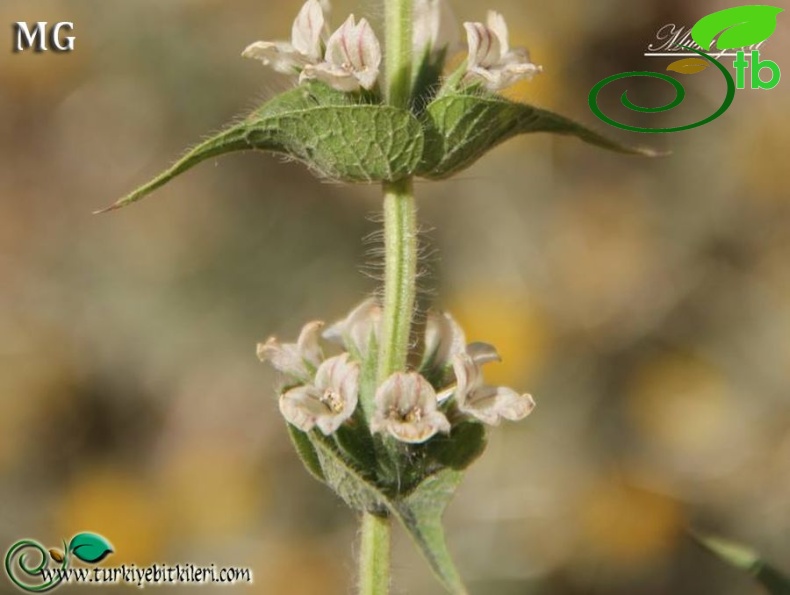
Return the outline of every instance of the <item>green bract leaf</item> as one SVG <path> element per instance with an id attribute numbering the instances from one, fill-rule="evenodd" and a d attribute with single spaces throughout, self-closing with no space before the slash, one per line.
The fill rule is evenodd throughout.
<path id="1" fill-rule="evenodd" d="M 466 590 L 447 548 L 442 525 L 442 516 L 462 478 L 460 471 L 444 470 L 428 477 L 408 494 L 393 493 L 376 485 L 375 480 L 346 460 L 330 439 L 317 432 L 311 432 L 310 437 L 321 463 L 322 473 L 330 487 L 353 509 L 381 515 L 389 513 L 398 518 L 418 547 L 445 588 L 454 595 L 465 595 Z"/>
<path id="2" fill-rule="evenodd" d="M 447 548 L 442 523 L 443 514 L 462 478 L 462 473 L 454 471 L 446 470 L 430 477 L 423 482 L 406 498 L 391 503 L 390 509 L 397 516 L 416 544 L 445 588 L 455 595 L 463 595 L 467 592 Z"/>
<path id="3" fill-rule="evenodd" d="M 321 83 L 313 82 L 279 95 L 244 119 L 192 149 L 169 169 L 105 210 L 120 208 L 138 200 L 204 160 L 231 152 L 250 150 L 261 150 L 284 154 L 305 163 L 319 175 L 335 180 L 350 182 L 394 181 L 412 174 L 420 161 L 423 150 L 423 135 L 420 123 L 409 111 L 388 106 L 364 103 L 362 96 L 336 91 Z"/>
<path id="4" fill-rule="evenodd" d="M 757 552 L 746 546 L 717 537 L 692 534 L 692 536 L 699 544 L 722 560 L 735 567 L 754 576 L 757 581 L 772 595 L 790 595 L 790 578 L 763 560 Z"/>
<path id="5" fill-rule="evenodd" d="M 486 446 L 486 435 L 484 426 L 476 422 L 465 422 L 455 426 L 449 436 L 437 436 L 428 445 L 431 458 L 443 466 L 455 470 L 463 470 L 470 466 L 483 452 Z"/>
<path id="6" fill-rule="evenodd" d="M 101 212 L 117 209 L 141 199 L 179 175 L 205 160 L 235 151 L 260 150 L 282 154 L 305 163 L 320 176 L 343 182 L 373 182 L 394 181 L 414 174 L 433 179 L 446 178 L 469 166 L 492 148 L 514 136 L 530 132 L 547 132 L 575 136 L 588 143 L 619 152 L 652 156 L 658 154 L 650 150 L 627 147 L 557 114 L 531 106 L 512 102 L 496 95 L 448 94 L 441 96 L 420 112 L 422 123 L 409 111 L 385 105 L 367 103 L 368 96 L 338 92 L 320 82 L 311 82 L 275 97 L 244 119 L 205 141 L 187 153 L 166 171 Z"/>
<path id="7" fill-rule="evenodd" d="M 365 511 L 380 514 L 388 509 L 387 496 L 377 485 L 369 470 L 358 468 L 355 463 L 350 462 L 338 448 L 331 437 L 327 437 L 315 431 L 309 434 L 318 456 L 326 483 L 332 488 L 334 492 L 344 500 L 348 506 L 357 511 Z"/>
<path id="8" fill-rule="evenodd" d="M 310 474 L 316 479 L 325 483 L 325 479 L 319 458 L 315 448 L 307 434 L 298 429 L 289 423 L 287 423 L 287 428 L 293 445 L 300 459 Z"/>
<path id="9" fill-rule="evenodd" d="M 560 115 L 525 104 L 516 103 L 495 95 L 453 94 L 442 95 L 428 106 L 425 116 L 425 152 L 417 174 L 430 179 L 446 178 L 468 167 L 497 145 L 517 135 L 534 132 L 545 132 L 575 136 L 584 141 L 607 149 L 624 153 L 655 156 L 656 152 L 648 149 L 627 147 Z"/>
<path id="10" fill-rule="evenodd" d="M 98 563 L 108 556 L 113 550 L 112 546 L 103 536 L 93 533 L 85 532 L 76 535 L 72 538 L 68 546 L 68 551 L 84 562 L 92 564 Z"/>
<path id="11" fill-rule="evenodd" d="M 774 33 L 777 25 L 777 17 L 784 9 L 771 6 L 761 5 L 750 5 L 729 8 L 708 15 L 697 22 L 691 30 L 691 35 L 694 41 L 706 51 L 710 50 L 717 35 L 716 47 L 721 50 L 734 49 L 739 49 L 765 41 Z"/>

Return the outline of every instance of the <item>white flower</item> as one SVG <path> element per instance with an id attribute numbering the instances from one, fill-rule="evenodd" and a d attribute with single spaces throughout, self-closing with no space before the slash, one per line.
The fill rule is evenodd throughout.
<path id="1" fill-rule="evenodd" d="M 447 1 L 443 0 L 414 0 L 413 11 L 414 26 L 413 33 L 413 43 L 414 55 L 418 62 L 423 60 L 427 54 L 436 54 L 458 45 L 459 37 L 458 23 Z"/>
<path id="2" fill-rule="evenodd" d="M 489 90 L 496 91 L 503 89 L 523 79 L 531 79 L 533 75 L 542 71 L 542 67 L 531 63 L 528 51 L 523 48 L 510 48 L 508 28 L 502 14 L 490 10 L 486 24 L 465 22 L 469 48 L 467 71 L 467 80 L 482 81 Z"/>
<path id="3" fill-rule="evenodd" d="M 346 21 L 328 40 L 324 61 L 316 64 L 307 64 L 300 77 L 300 82 L 307 79 L 318 79 L 338 90 L 345 92 L 357 91 L 361 87 L 367 90 L 373 89 L 377 81 L 382 57 L 380 44 L 368 21 L 363 18 L 357 24 L 352 14 Z"/>
<path id="4" fill-rule="evenodd" d="M 455 357 L 453 365 L 457 383 L 455 390 L 455 399 L 459 409 L 463 412 L 487 424 L 498 425 L 502 419 L 517 421 L 527 416 L 535 408 L 535 403 L 530 394 L 520 394 L 508 387 L 493 387 L 484 384 L 480 365 L 499 358 L 492 346 L 478 347 L 471 353 L 460 354 Z"/>
<path id="5" fill-rule="evenodd" d="M 281 412 L 287 421 L 304 432 L 308 432 L 316 426 L 326 435 L 333 433 L 347 420 L 352 416 L 358 402 L 358 390 L 359 368 L 358 364 L 349 362 L 348 353 L 327 360 L 320 365 L 313 383 L 292 389 L 281 396 L 279 404 Z"/>
<path id="6" fill-rule="evenodd" d="M 323 354 L 319 341 L 324 322 L 315 321 L 309 323 L 304 326 L 296 343 L 282 344 L 274 337 L 270 337 L 265 343 L 257 344 L 257 355 L 261 361 L 270 361 L 273 367 L 290 378 L 304 383 L 310 381 L 323 359 Z"/>
<path id="7" fill-rule="evenodd" d="M 425 330 L 425 349 L 421 368 L 437 368 L 442 369 L 452 365 L 456 356 L 462 354 L 468 354 L 474 362 L 480 365 L 501 359 L 494 346 L 486 343 L 478 342 L 467 344 L 464 331 L 449 313 L 432 310 L 428 312 Z"/>
<path id="8" fill-rule="evenodd" d="M 437 401 L 435 391 L 427 381 L 419 373 L 398 373 L 392 375 L 377 389 L 374 399 L 376 408 L 370 422 L 371 432 L 387 432 L 399 441 L 410 443 L 423 443 L 439 432 L 449 433 L 451 428 L 448 420 L 437 408 Z"/>
<path id="9" fill-rule="evenodd" d="M 327 32 L 323 4 L 328 8 L 328 3 L 323 3 L 318 0 L 307 0 L 300 11 L 293 24 L 291 42 L 277 42 L 259 41 L 248 46 L 241 54 L 245 57 L 261 60 L 264 65 L 270 66 L 276 71 L 287 74 L 295 74 L 309 64 L 318 63 L 322 57 L 322 42 Z"/>
<path id="10" fill-rule="evenodd" d="M 380 332 L 382 316 L 382 309 L 376 299 L 371 298 L 364 301 L 347 315 L 344 319 L 337 322 L 324 331 L 323 336 L 326 340 L 338 343 L 360 360 L 365 360 L 369 353 L 372 343 L 378 340 Z"/>

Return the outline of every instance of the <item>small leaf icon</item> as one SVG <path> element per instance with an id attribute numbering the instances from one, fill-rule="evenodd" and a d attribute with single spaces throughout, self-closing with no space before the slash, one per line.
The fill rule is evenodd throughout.
<path id="1" fill-rule="evenodd" d="M 692 28 L 691 35 L 694 41 L 705 51 L 710 50 L 717 35 L 718 39 L 716 46 L 719 50 L 739 49 L 765 41 L 774 33 L 777 25 L 777 17 L 784 9 L 765 5 L 748 5 L 729 8 L 711 14 L 699 20 Z"/>
<path id="2" fill-rule="evenodd" d="M 84 562 L 94 564 L 101 561 L 114 551 L 111 544 L 103 537 L 94 533 L 85 532 L 75 535 L 71 540 L 68 547 L 68 551 Z"/>
<path id="3" fill-rule="evenodd" d="M 666 70 L 676 72 L 682 74 L 695 74 L 704 70 L 710 66 L 709 62 L 700 58 L 685 58 L 671 63 Z"/>
<path id="4" fill-rule="evenodd" d="M 50 558 L 51 556 L 52 560 L 58 563 L 62 563 L 63 562 L 65 558 L 63 553 L 59 550 L 55 548 L 49 550 Z"/>

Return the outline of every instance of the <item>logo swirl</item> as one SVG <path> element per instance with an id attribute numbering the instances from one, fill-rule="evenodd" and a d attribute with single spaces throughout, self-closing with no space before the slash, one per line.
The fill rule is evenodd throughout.
<path id="1" fill-rule="evenodd" d="M 724 101 L 717 111 L 708 117 L 697 122 L 681 126 L 664 128 L 656 128 L 635 126 L 622 123 L 615 120 L 603 113 L 598 104 L 598 97 L 603 88 L 610 83 L 621 79 L 635 77 L 648 77 L 655 78 L 668 82 L 674 87 L 676 94 L 674 100 L 662 106 L 649 108 L 637 105 L 629 99 L 626 90 L 621 96 L 621 103 L 630 110 L 645 113 L 658 113 L 668 111 L 680 105 L 685 98 L 685 90 L 680 82 L 668 75 L 661 73 L 646 71 L 634 71 L 617 74 L 604 79 L 597 84 L 591 89 L 588 100 L 591 109 L 596 116 L 610 125 L 633 132 L 652 133 L 669 133 L 687 130 L 707 124 L 724 114 L 733 102 L 735 97 L 736 85 L 732 75 L 716 60 L 703 51 L 680 45 L 681 48 L 694 52 L 715 66 L 725 78 L 727 86 L 727 91 Z"/>
<path id="2" fill-rule="evenodd" d="M 10 580 L 18 587 L 26 592 L 40 593 L 48 591 L 59 585 L 62 579 L 62 574 L 57 574 L 46 582 L 35 585 L 19 576 L 32 577 L 44 580 L 42 571 L 48 568 L 50 554 L 46 548 L 34 540 L 27 539 L 16 542 L 8 551 L 5 558 L 5 568 Z M 29 550 L 33 550 L 40 557 L 40 561 L 37 565 L 29 566 L 28 561 Z M 68 555 L 62 559 L 61 569 L 66 569 L 68 565 Z"/>

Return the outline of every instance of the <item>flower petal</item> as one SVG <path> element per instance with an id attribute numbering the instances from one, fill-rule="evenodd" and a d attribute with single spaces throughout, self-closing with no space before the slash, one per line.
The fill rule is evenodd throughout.
<path id="1" fill-rule="evenodd" d="M 327 414 L 327 407 L 320 400 L 322 391 L 312 386 L 301 386 L 290 390 L 281 396 L 279 400 L 280 411 L 287 421 L 304 432 L 309 432 L 314 428 L 319 418 Z"/>
<path id="2" fill-rule="evenodd" d="M 316 369 L 324 358 L 320 343 L 321 334 L 324 327 L 324 322 L 320 321 L 314 321 L 307 324 L 303 327 L 296 344 L 301 357 L 308 362 Z"/>
<path id="3" fill-rule="evenodd" d="M 354 15 L 350 15 L 343 25 L 331 35 L 327 44 L 325 63 L 317 65 L 314 69 L 310 69 L 308 76 L 321 79 L 336 88 L 346 91 L 356 89 L 349 89 L 348 76 L 352 76 L 356 79 L 357 85 L 369 90 L 375 86 L 382 57 L 380 45 L 376 36 L 367 20 L 363 18 L 356 25 Z"/>
<path id="4" fill-rule="evenodd" d="M 510 86 L 523 79 L 529 80 L 536 74 L 542 71 L 541 67 L 531 62 L 527 50 L 523 48 L 510 48 L 507 24 L 500 13 L 489 11 L 488 16 L 488 24 L 476 23 L 465 23 L 469 45 L 469 54 L 466 81 L 482 81 L 488 90 L 497 91 Z"/>
<path id="5" fill-rule="evenodd" d="M 324 11 L 319 0 L 307 0 L 294 21 L 292 28 L 292 46 L 312 62 L 319 62 L 322 57 L 322 46 L 321 41 L 326 29 Z"/>
<path id="6" fill-rule="evenodd" d="M 327 61 L 333 64 L 347 68 L 357 72 L 370 68 L 378 69 L 381 61 L 381 50 L 377 39 L 367 20 L 363 17 L 357 25 L 353 14 L 348 19 L 334 35 L 334 44 L 330 50 L 331 38 L 327 50 Z"/>
<path id="7" fill-rule="evenodd" d="M 316 426 L 326 435 L 333 433 L 354 414 L 358 401 L 358 384 L 359 368 L 357 364 L 349 362 L 347 353 L 325 361 L 319 368 L 314 385 L 301 386 L 290 390 L 280 397 L 280 409 L 286 420 L 303 431 L 310 431 Z"/>
<path id="8" fill-rule="evenodd" d="M 501 57 L 500 43 L 494 32 L 481 23 L 476 22 L 472 23 L 468 22 L 463 24 L 467 32 L 468 50 L 469 50 L 468 61 L 468 68 L 471 71 L 478 67 L 485 69 L 495 66 L 499 61 Z"/>
<path id="9" fill-rule="evenodd" d="M 271 337 L 264 343 L 259 343 L 257 347 L 257 352 L 258 358 L 262 361 L 269 361 L 276 370 L 292 378 L 305 382 L 310 381 L 311 373 L 295 344 L 281 344 L 275 337 Z"/>
<path id="10" fill-rule="evenodd" d="M 429 365 L 443 368 L 452 364 L 452 359 L 456 354 L 463 353 L 466 347 L 466 338 L 463 330 L 449 313 L 432 310 L 428 312 L 425 330 L 425 348 L 422 365 Z"/>
<path id="11" fill-rule="evenodd" d="M 523 59 L 518 57 L 514 49 L 505 59 L 510 60 L 504 64 L 500 71 L 501 76 L 500 89 L 508 87 L 522 80 L 531 80 L 537 74 L 542 72 L 542 67 L 529 62 L 528 56 Z M 525 54 L 527 50 L 523 50 Z"/>
<path id="12" fill-rule="evenodd" d="M 382 54 L 380 45 L 376 35 L 366 18 L 362 18 L 358 24 L 356 30 L 357 39 L 354 45 L 354 49 L 351 53 L 352 61 L 355 70 L 362 73 L 366 70 L 378 72 L 382 59 Z"/>
<path id="13" fill-rule="evenodd" d="M 319 342 L 321 333 L 324 323 L 320 321 L 313 321 L 304 326 L 296 343 L 281 344 L 275 337 L 271 337 L 264 343 L 257 344 L 257 355 L 261 361 L 269 361 L 279 372 L 304 383 L 309 382 L 323 359 L 323 354 Z"/>
<path id="14" fill-rule="evenodd" d="M 499 43 L 500 49 L 500 57 L 508 53 L 510 49 L 509 44 L 509 31 L 505 20 L 502 14 L 495 11 L 489 11 L 487 15 L 487 27 L 496 37 Z"/>
<path id="15" fill-rule="evenodd" d="M 497 67 L 487 68 L 479 68 L 481 67 L 470 68 L 467 75 L 469 80 L 481 80 L 489 91 L 498 91 L 511 86 L 521 80 L 529 80 L 536 74 L 542 72 L 542 67 L 530 63 L 522 64 L 515 63 Z"/>
<path id="16" fill-rule="evenodd" d="M 343 319 L 335 323 L 324 331 L 323 335 L 324 339 L 340 344 L 353 355 L 362 360 L 366 359 L 370 348 L 371 342 L 376 341 L 380 333 L 382 310 L 377 300 L 373 298 L 369 298 L 356 307 Z"/>
<path id="17" fill-rule="evenodd" d="M 501 358 L 495 346 L 487 343 L 479 342 L 475 342 L 466 346 L 466 353 L 470 356 L 472 360 L 478 367 L 490 362 L 502 362 Z"/>
<path id="18" fill-rule="evenodd" d="M 386 428 L 390 435 L 401 442 L 412 444 L 417 444 L 424 443 L 438 433 L 449 433 L 451 428 L 448 420 L 443 414 L 437 411 L 421 418 L 419 422 L 413 423 L 389 423 Z"/>
<path id="19" fill-rule="evenodd" d="M 455 393 L 456 401 L 461 404 L 467 399 L 468 395 L 482 385 L 482 374 L 478 366 L 469 354 L 463 353 L 456 355 L 453 359 L 453 368 L 456 379 L 456 386 Z"/>
<path id="20" fill-rule="evenodd" d="M 459 36 L 457 22 L 447 0 L 414 0 L 413 13 L 414 28 L 413 33 L 413 49 L 415 57 L 418 61 L 423 59 L 427 52 L 437 52 L 452 48 L 458 44 Z"/>
<path id="21" fill-rule="evenodd" d="M 352 72 L 348 70 L 334 66 L 325 62 L 314 65 L 306 65 L 300 76 L 299 82 L 301 83 L 307 80 L 320 80 L 335 89 L 342 92 L 354 92 L 359 90 L 360 86 L 359 82 Z"/>
<path id="22" fill-rule="evenodd" d="M 498 425 L 504 419 L 515 421 L 521 420 L 531 413 L 536 404 L 530 394 L 520 394 L 508 387 L 497 387 L 485 386 L 476 390 L 464 400 L 459 402 L 459 410 L 485 423 L 492 425 Z"/>
<path id="23" fill-rule="evenodd" d="M 462 408 L 470 394 L 483 386 L 483 379 L 481 366 L 487 363 L 502 361 L 494 346 L 486 343 L 476 342 L 466 346 L 465 352 L 453 355 L 452 362 L 456 383 L 437 394 L 437 401 L 441 404 L 453 396 Z"/>
<path id="24" fill-rule="evenodd" d="M 323 391 L 330 407 L 339 415 L 347 419 L 351 416 L 358 403 L 358 394 L 360 369 L 358 364 L 349 360 L 349 355 L 346 353 L 326 360 L 317 371 L 314 386 Z"/>
<path id="25" fill-rule="evenodd" d="M 414 373 L 396 373 L 389 377 L 378 389 L 375 396 L 376 409 L 370 421 L 371 431 L 375 433 L 386 431 L 398 440 L 408 443 L 423 443 L 439 432 L 450 432 L 450 424 L 446 417 L 437 408 L 436 395 L 430 384 L 421 375 Z"/>
<path id="26" fill-rule="evenodd" d="M 262 61 L 264 65 L 271 67 L 276 71 L 285 74 L 294 74 L 301 68 L 305 66 L 306 62 L 305 57 L 296 50 L 291 44 L 284 42 L 277 42 L 260 41 L 250 44 L 242 53 L 243 57 L 255 59 Z"/>

